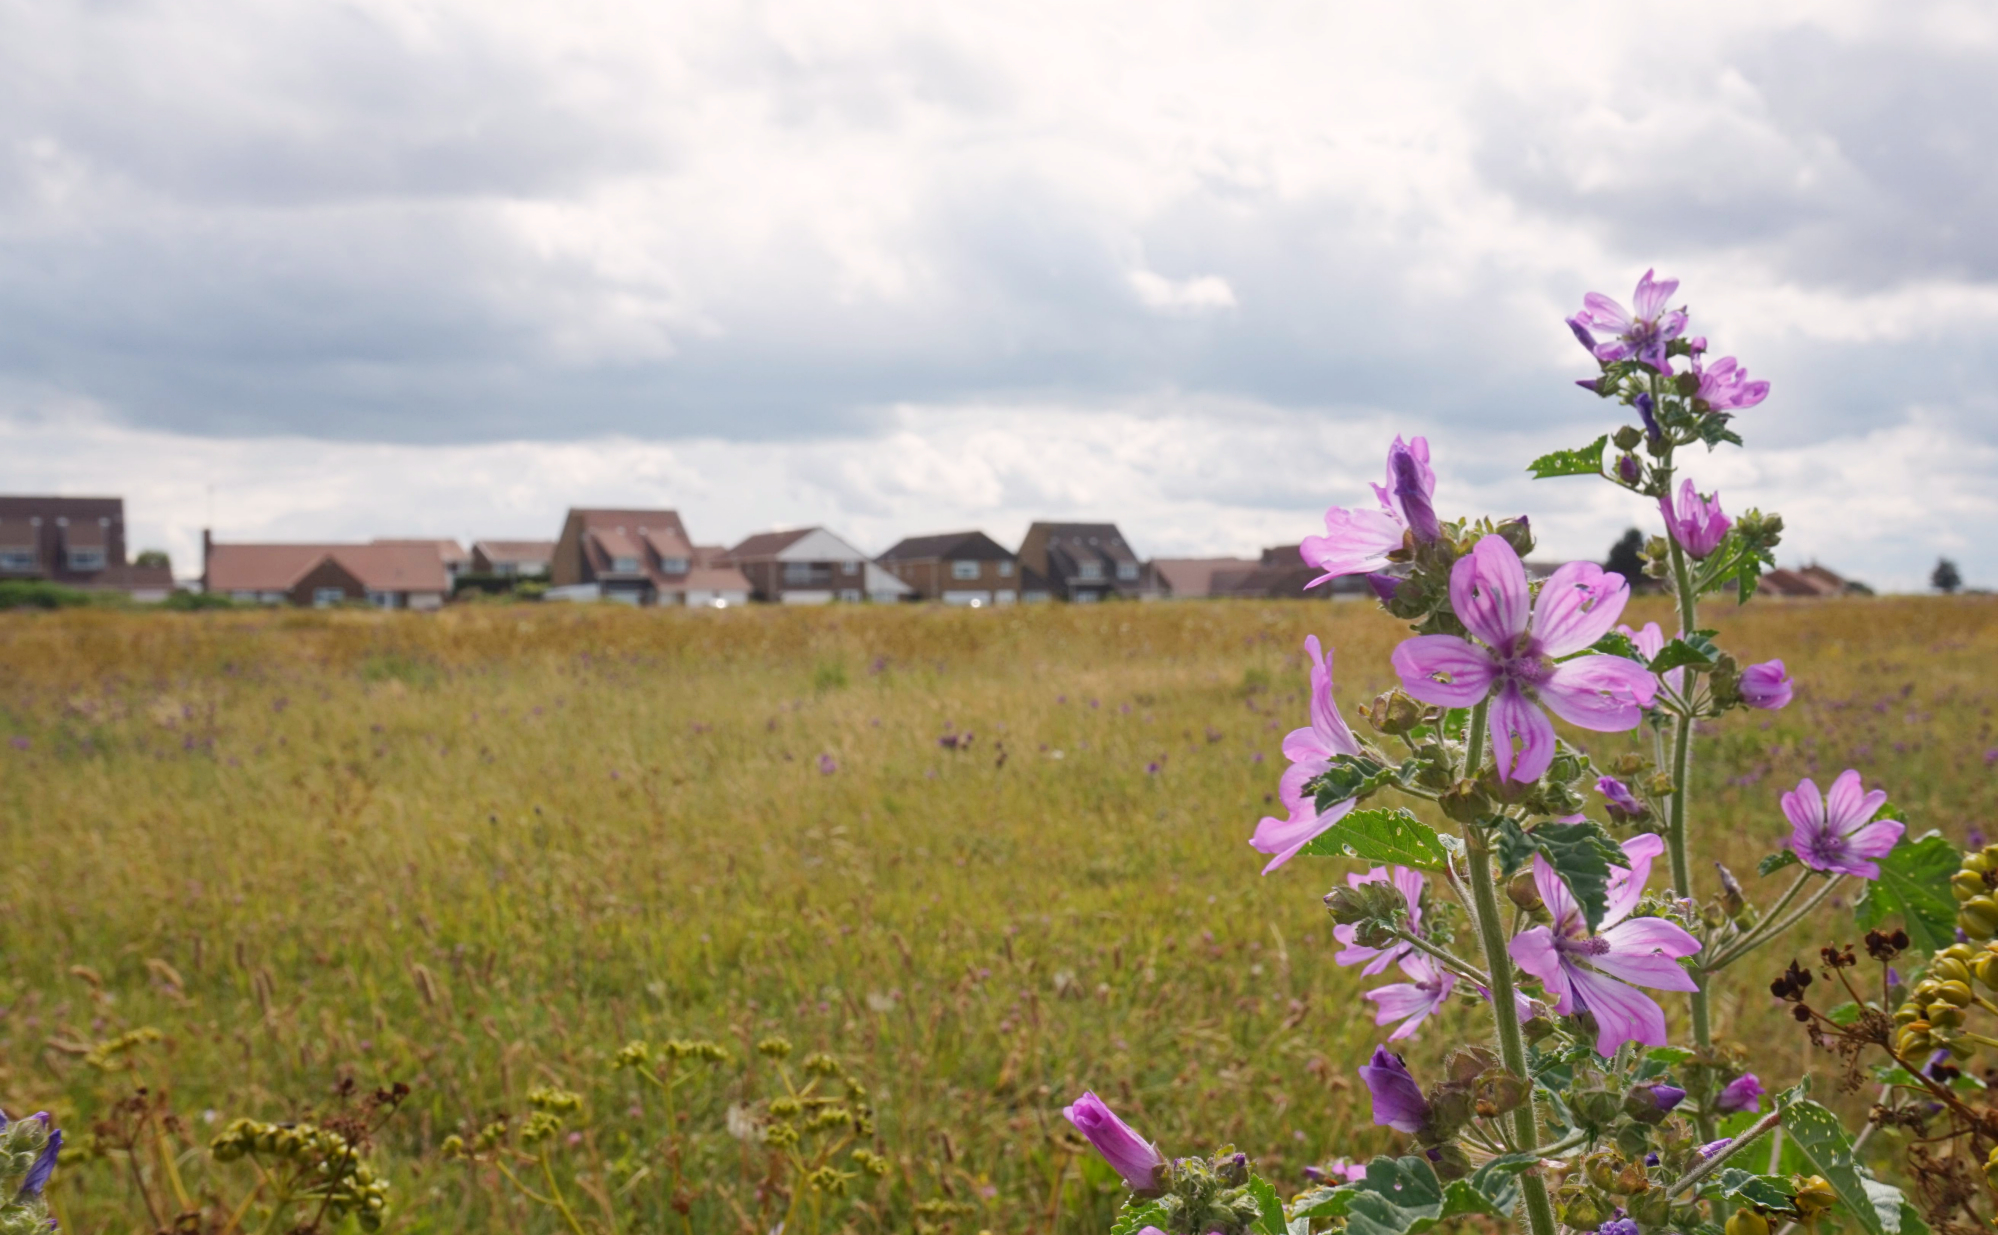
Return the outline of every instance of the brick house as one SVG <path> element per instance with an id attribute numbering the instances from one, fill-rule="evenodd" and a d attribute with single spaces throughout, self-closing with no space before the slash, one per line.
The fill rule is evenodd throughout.
<path id="1" fill-rule="evenodd" d="M 890 602 L 915 598 L 915 589 L 848 542 L 822 527 L 756 534 L 729 550 L 725 559 L 748 579 L 754 599 L 775 603 Z"/>
<path id="2" fill-rule="evenodd" d="M 324 607 L 360 601 L 385 609 L 435 610 L 442 607 L 452 587 L 444 558 L 435 541 L 380 541 L 364 544 L 292 543 L 216 543 L 205 529 L 203 535 L 203 591 L 241 601 L 307 607 Z"/>
<path id="3" fill-rule="evenodd" d="M 939 600 L 948 605 L 988 606 L 1014 604 L 1027 586 L 1017 556 L 980 530 L 907 538 L 885 552 L 878 560 L 881 567 L 912 587 L 916 599 Z M 1036 590 L 1047 591 L 1043 581 Z"/>
<path id="4" fill-rule="evenodd" d="M 469 573 L 472 568 L 472 557 L 456 539 L 376 539 L 370 543 L 377 545 L 406 546 L 427 546 L 437 553 L 444 565 L 447 579 L 454 583 L 461 575 Z"/>
<path id="5" fill-rule="evenodd" d="M 1145 566 L 1113 523 L 1032 523 L 1017 555 L 1023 568 L 1043 580 L 1050 596 L 1080 604 L 1120 598 L 1146 598 L 1158 596 L 1158 590 Z"/>
<path id="6" fill-rule="evenodd" d="M 134 566 L 128 562 L 122 499 L 37 496 L 0 496 L 0 580 L 38 580 L 86 590 L 126 591 L 134 600 L 159 601 L 175 590 L 171 570 L 166 566 Z"/>
<path id="7" fill-rule="evenodd" d="M 471 573 L 501 578 L 538 577 L 548 574 L 556 545 L 554 541 L 510 541 L 482 540 L 474 543 L 471 553 Z"/>
<path id="8" fill-rule="evenodd" d="M 570 509 L 549 559 L 550 598 L 568 600 L 613 600 L 636 605 L 684 605 L 716 607 L 746 603 L 751 591 L 750 582 L 713 548 L 693 545 L 677 512 L 669 510 Z"/>
<path id="9" fill-rule="evenodd" d="M 1807 598 L 1873 594 L 1865 584 L 1846 579 L 1835 572 L 1816 563 L 1796 569 L 1775 569 L 1762 574 L 1758 588 L 1763 594 L 1776 597 Z"/>

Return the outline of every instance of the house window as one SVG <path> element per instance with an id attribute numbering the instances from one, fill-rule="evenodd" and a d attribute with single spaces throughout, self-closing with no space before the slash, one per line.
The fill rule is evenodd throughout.
<path id="1" fill-rule="evenodd" d="M 94 571 L 103 569 L 105 565 L 105 555 L 103 549 L 71 549 L 67 551 L 66 558 L 69 569 L 73 571 Z"/>
<path id="2" fill-rule="evenodd" d="M 36 554 L 33 548 L 0 548 L 0 571 L 33 571 L 36 566 Z"/>
<path id="3" fill-rule="evenodd" d="M 980 575 L 979 563 L 975 561 L 958 560 L 951 563 L 951 574 L 953 579 L 960 580 L 976 580 Z"/>
<path id="4" fill-rule="evenodd" d="M 345 600 L 345 594 L 344 589 L 337 587 L 322 587 L 313 589 L 313 607 L 327 607 L 340 604 Z"/>
<path id="5" fill-rule="evenodd" d="M 1014 574 L 1014 562 L 1010 560 L 1002 560 L 997 563 L 997 573 L 1000 578 L 1011 578 Z"/>
<path id="6" fill-rule="evenodd" d="M 1137 580 L 1139 576 L 1139 565 L 1134 562 L 1123 562 L 1118 564 L 1117 575 L 1120 580 L 1128 582 Z"/>
<path id="7" fill-rule="evenodd" d="M 690 564 L 689 559 L 678 557 L 661 559 L 660 568 L 663 573 L 670 574 L 684 574 L 688 572 Z"/>
<path id="8" fill-rule="evenodd" d="M 850 603 L 859 603 L 862 599 L 862 592 L 856 589 L 843 589 L 838 592 L 838 598 L 841 602 Z"/>
<path id="9" fill-rule="evenodd" d="M 1084 561 L 1079 564 L 1078 575 L 1081 579 L 1092 580 L 1101 579 L 1103 575 L 1101 562 L 1096 561 Z"/>
<path id="10" fill-rule="evenodd" d="M 1082 590 L 1075 592 L 1073 598 L 1076 603 L 1094 603 L 1098 601 L 1099 595 L 1096 591 Z"/>
<path id="11" fill-rule="evenodd" d="M 266 590 L 254 594 L 252 598 L 266 604 L 284 604 L 288 599 L 285 592 L 274 590 Z M 335 598 L 335 602 L 344 597 L 344 593 L 339 593 Z"/>
<path id="12" fill-rule="evenodd" d="M 253 590 L 234 590 L 229 594 L 231 599 L 238 602 L 257 602 L 260 598 L 259 593 Z"/>
<path id="13" fill-rule="evenodd" d="M 784 583 L 788 585 L 804 585 L 813 582 L 813 564 L 802 562 L 785 562 L 783 566 L 782 574 Z"/>
<path id="14" fill-rule="evenodd" d="M 858 574 L 861 564 L 857 561 L 843 561 L 841 564 L 841 573 L 846 576 L 852 576 Z"/>
<path id="15" fill-rule="evenodd" d="M 378 608 L 387 609 L 398 608 L 398 594 L 391 591 L 369 591 L 368 596 L 369 603 Z"/>
<path id="16" fill-rule="evenodd" d="M 639 563 L 637 557 L 620 556 L 613 558 L 612 569 L 614 573 L 629 574 L 639 572 Z"/>

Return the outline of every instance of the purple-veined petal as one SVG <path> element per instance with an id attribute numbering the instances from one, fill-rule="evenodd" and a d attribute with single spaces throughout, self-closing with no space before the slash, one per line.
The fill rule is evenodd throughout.
<path id="1" fill-rule="evenodd" d="M 1316 635 L 1307 637 L 1307 648 L 1313 663 L 1311 678 L 1312 693 L 1310 706 L 1311 728 L 1325 759 L 1338 754 L 1357 755 L 1362 750 L 1339 710 L 1333 695 L 1333 649 L 1325 649 L 1321 652 Z"/>
<path id="2" fill-rule="evenodd" d="M 1156 1186 L 1159 1172 L 1166 1164 L 1165 1158 L 1154 1146 L 1118 1117 L 1092 1092 L 1086 1091 L 1062 1113 L 1091 1143 L 1110 1165 L 1136 1190 L 1147 1190 Z"/>
<path id="3" fill-rule="evenodd" d="M 1581 909 L 1565 882 L 1542 854 L 1536 853 L 1533 859 L 1533 872 L 1536 889 L 1552 920 L 1552 930 L 1565 937 L 1578 936 L 1585 931 L 1585 920 Z"/>
<path id="4" fill-rule="evenodd" d="M 1371 1093 L 1374 1123 L 1412 1134 L 1420 1130 L 1429 1113 L 1429 1104 L 1400 1058 L 1380 1046 L 1367 1064 L 1357 1070 Z"/>
<path id="5" fill-rule="evenodd" d="M 1626 982 L 1654 989 L 1688 992 L 1698 989 L 1693 979 L 1673 958 L 1651 954 L 1620 954 L 1613 951 L 1606 954 L 1588 957 L 1588 964 L 1599 971 Z"/>
<path id="6" fill-rule="evenodd" d="M 1664 1013 L 1656 1002 L 1635 988 L 1609 977 L 1574 967 L 1569 974 L 1579 1000 L 1595 1017 L 1599 1029 L 1596 1048 L 1599 1055 L 1609 1058 L 1624 1041 L 1634 1041 L 1646 1046 L 1661 1046 L 1667 1043 Z"/>
<path id="7" fill-rule="evenodd" d="M 1630 639 L 1640 653 L 1649 661 L 1656 658 L 1662 650 L 1664 645 L 1663 634 L 1657 622 L 1647 622 L 1641 630 L 1634 630 L 1626 625 L 1619 625 L 1616 629 Z"/>
<path id="8" fill-rule="evenodd" d="M 1569 982 L 1550 928 L 1542 926 L 1533 928 L 1513 937 L 1508 944 L 1508 952 L 1514 962 L 1523 970 L 1541 981 L 1548 995 L 1556 1001 L 1556 1012 L 1565 1016 L 1572 1011 Z"/>
<path id="9" fill-rule="evenodd" d="M 1698 939 L 1678 925 L 1663 918 L 1642 917 L 1629 919 L 1603 929 L 1598 937 L 1608 942 L 1612 954 L 1633 955 L 1657 953 L 1673 959 L 1695 955 L 1702 949 Z"/>
<path id="10" fill-rule="evenodd" d="M 1835 831 L 1842 834 L 1850 833 L 1867 823 L 1887 800 L 1887 795 L 1883 790 L 1865 791 L 1860 773 L 1856 770 L 1848 769 L 1836 778 L 1826 798 L 1826 820 Z"/>
<path id="11" fill-rule="evenodd" d="M 1634 297 L 1633 316 L 1639 320 L 1650 320 L 1658 317 L 1680 284 L 1677 279 L 1654 280 L 1655 270 L 1648 270 L 1637 286 Z"/>
<path id="12" fill-rule="evenodd" d="M 1531 615 L 1531 600 L 1524 568 L 1514 548 L 1501 536 L 1488 533 L 1478 541 L 1471 552 L 1452 566 L 1449 592 L 1453 611 L 1471 633 L 1496 650 L 1510 651 L 1518 636 L 1527 631 Z"/>
<path id="13" fill-rule="evenodd" d="M 1806 778 L 1799 782 L 1796 788 L 1782 795 L 1780 801 L 1783 812 L 1798 833 L 1821 831 L 1827 826 L 1823 798 L 1813 780 Z"/>
<path id="14" fill-rule="evenodd" d="M 1629 330 L 1632 324 L 1630 316 L 1619 303 L 1599 293 L 1591 292 L 1584 295 L 1584 310 L 1582 316 L 1590 326 L 1596 329 L 1619 335 Z"/>
<path id="15" fill-rule="evenodd" d="M 1532 630 L 1546 656 L 1561 657 L 1591 647 L 1612 629 L 1628 601 L 1628 581 L 1620 574 L 1605 571 L 1595 563 L 1578 561 L 1564 564 L 1544 583 L 1533 612 Z"/>
<path id="16" fill-rule="evenodd" d="M 1556 738 L 1552 724 L 1540 707 L 1527 699 L 1516 685 L 1509 684 L 1497 694 L 1489 713 L 1489 726 L 1494 755 L 1501 778 L 1527 783 L 1537 780 L 1551 764 L 1556 748 Z M 1514 741 L 1520 744 L 1515 755 Z"/>
<path id="17" fill-rule="evenodd" d="M 1848 853 L 1859 859 L 1875 859 L 1883 857 L 1895 846 L 1905 831 L 1905 824 L 1898 821 L 1883 820 L 1863 826 L 1849 836 L 1846 843 Z"/>
<path id="18" fill-rule="evenodd" d="M 1349 799 L 1335 805 L 1320 815 L 1310 802 L 1302 803 L 1302 811 L 1285 820 L 1267 816 L 1260 821 L 1250 842 L 1252 847 L 1259 852 L 1274 855 L 1261 873 L 1267 875 L 1291 859 L 1308 843 L 1327 830 L 1354 807 L 1355 799 Z"/>
<path id="19" fill-rule="evenodd" d="M 1391 662 L 1406 691 L 1419 701 L 1445 707 L 1470 707 L 1486 697 L 1498 671 L 1489 654 L 1454 635 L 1421 635 L 1404 640 L 1391 654 Z"/>
<path id="20" fill-rule="evenodd" d="M 1539 689 L 1541 701 L 1559 717 L 1579 727 L 1601 732 L 1626 731 L 1641 723 L 1644 708 L 1656 698 L 1657 680 L 1647 669 L 1623 657 L 1595 653 L 1556 665 Z"/>
<path id="21" fill-rule="evenodd" d="M 1420 902 L 1426 881 L 1421 872 L 1402 866 L 1393 867 L 1392 882 L 1401 893 L 1408 906 L 1409 924 L 1412 933 L 1421 934 L 1421 913 Z"/>
<path id="22" fill-rule="evenodd" d="M 1305 586 L 1313 586 L 1333 578 L 1379 570 L 1387 564 L 1387 553 L 1402 546 L 1405 528 L 1392 511 L 1332 507 L 1326 511 L 1326 535 L 1305 537 L 1300 546 L 1301 557 L 1325 573 Z"/>
<path id="23" fill-rule="evenodd" d="M 1629 864 L 1629 868 L 1612 868 L 1606 891 L 1606 911 L 1600 926 L 1606 928 L 1623 920 L 1640 901 L 1647 883 L 1652 863 L 1664 850 L 1663 840 L 1656 835 L 1642 834 L 1625 841 L 1621 847 Z"/>

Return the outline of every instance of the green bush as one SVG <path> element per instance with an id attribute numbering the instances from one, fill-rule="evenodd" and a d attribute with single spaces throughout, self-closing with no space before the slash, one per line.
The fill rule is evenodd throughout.
<path id="1" fill-rule="evenodd" d="M 106 596 L 39 580 L 21 580 L 17 581 L 0 581 L 0 609 L 30 608 L 53 609 L 85 606 L 106 603 Z"/>

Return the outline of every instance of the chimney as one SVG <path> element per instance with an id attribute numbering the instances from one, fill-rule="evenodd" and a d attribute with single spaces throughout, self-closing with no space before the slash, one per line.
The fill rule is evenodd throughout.
<path id="1" fill-rule="evenodd" d="M 201 577 L 202 591 L 205 595 L 208 591 L 209 563 L 212 547 L 212 534 L 209 528 L 204 527 L 202 531 L 202 566 Z"/>

